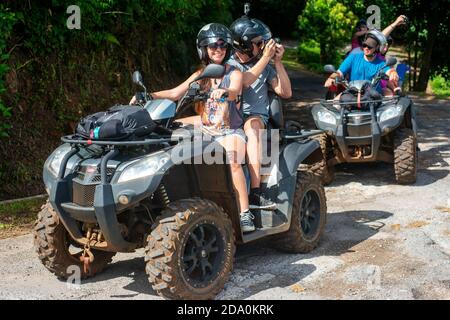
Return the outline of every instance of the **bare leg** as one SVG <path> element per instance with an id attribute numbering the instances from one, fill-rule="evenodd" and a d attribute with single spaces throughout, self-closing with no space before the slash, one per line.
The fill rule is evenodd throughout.
<path id="1" fill-rule="evenodd" d="M 262 120 L 258 117 L 251 117 L 244 123 L 244 130 L 246 135 L 248 139 L 247 144 L 247 154 L 249 162 L 248 166 L 250 174 L 251 184 L 251 188 L 259 188 L 261 180 L 260 176 L 261 162 L 261 145 L 262 129 L 264 129 L 264 124 Z"/>
<path id="2" fill-rule="evenodd" d="M 238 137 L 234 136 L 228 136 L 219 141 L 219 142 L 226 151 L 230 165 L 233 184 L 234 190 L 236 191 L 238 198 L 240 212 L 243 212 L 249 209 L 249 205 L 247 189 L 246 181 L 244 173 L 241 165 L 244 159 L 245 155 L 245 144 L 243 140 Z"/>

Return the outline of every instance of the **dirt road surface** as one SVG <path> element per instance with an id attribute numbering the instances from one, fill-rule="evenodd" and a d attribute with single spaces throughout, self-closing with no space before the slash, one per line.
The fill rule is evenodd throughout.
<path id="1" fill-rule="evenodd" d="M 326 190 L 328 209 L 328 219 L 325 233 L 319 247 L 310 254 L 286 254 L 270 249 L 263 241 L 238 247 L 234 270 L 224 290 L 219 294 L 218 299 L 450 299 L 450 105 L 448 100 L 428 100 L 415 98 L 418 114 L 420 161 L 417 183 L 409 186 L 396 185 L 393 178 L 393 167 L 387 164 L 357 165 L 338 166 L 335 181 Z M 143 250 L 130 254 L 118 254 L 106 271 L 74 288 L 58 280 L 41 265 L 33 249 L 31 234 L 0 241 L 0 299 L 160 299 L 148 284 L 144 268 Z M 312 126 L 308 104 L 323 96 L 322 78 L 306 72 L 290 72 L 294 90 L 294 98 L 287 103 L 287 118 L 297 119 L 306 127 Z"/>

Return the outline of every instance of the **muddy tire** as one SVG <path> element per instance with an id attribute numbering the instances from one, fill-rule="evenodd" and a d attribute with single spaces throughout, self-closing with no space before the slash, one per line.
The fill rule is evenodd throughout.
<path id="1" fill-rule="evenodd" d="M 400 184 L 411 184 L 415 182 L 417 177 L 418 158 L 417 147 L 417 141 L 415 137 L 412 129 L 406 128 L 400 128 L 395 131 L 394 136 L 394 168 L 396 181 Z"/>
<path id="2" fill-rule="evenodd" d="M 333 166 L 328 166 L 326 161 L 330 158 L 331 148 L 331 141 L 329 137 L 325 134 L 321 134 L 312 138 L 319 142 L 322 153 L 322 160 L 318 161 L 313 164 L 302 164 L 301 169 L 312 173 L 317 176 L 321 179 L 323 185 L 328 185 L 334 180 L 335 170 Z"/>
<path id="3" fill-rule="evenodd" d="M 102 271 L 112 259 L 115 253 L 96 250 L 91 250 L 94 255 L 94 260 L 91 264 L 89 273 L 84 272 L 83 265 L 80 260 L 81 252 L 82 248 L 73 241 L 50 203 L 48 202 L 42 206 L 41 210 L 38 214 L 38 218 L 35 223 L 33 232 L 34 238 L 34 246 L 40 260 L 46 268 L 60 278 L 66 279 L 70 276 L 74 274 L 73 266 L 78 266 L 80 270 L 81 279 L 92 276 Z M 71 244 L 76 252 L 72 253 L 69 249 Z"/>
<path id="4" fill-rule="evenodd" d="M 326 223 L 326 212 L 327 212 L 325 191 L 318 177 L 309 172 L 298 171 L 296 187 L 294 198 L 290 229 L 286 232 L 275 236 L 273 246 L 277 249 L 292 253 L 307 253 L 313 250 L 318 244 Z"/>
<path id="5" fill-rule="evenodd" d="M 223 209 L 211 201 L 198 198 L 181 200 L 171 203 L 156 222 L 152 232 L 148 237 L 145 251 L 146 271 L 153 288 L 158 294 L 166 298 L 175 299 L 212 299 L 222 290 L 232 271 L 235 251 L 235 237 L 231 221 Z"/>

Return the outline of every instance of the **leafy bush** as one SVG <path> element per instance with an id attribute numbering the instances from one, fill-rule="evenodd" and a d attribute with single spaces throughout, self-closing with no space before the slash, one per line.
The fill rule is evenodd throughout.
<path id="1" fill-rule="evenodd" d="M 321 63 L 320 54 L 320 47 L 318 42 L 313 40 L 308 40 L 299 44 L 297 51 L 297 56 L 298 62 L 304 65 L 309 69 L 316 72 L 321 73 L 323 72 L 323 63 Z M 330 59 L 331 60 L 326 61 L 326 64 L 332 64 L 338 67 L 343 60 L 344 53 L 339 50 L 336 51 Z"/>
<path id="2" fill-rule="evenodd" d="M 311 40 L 317 41 L 320 49 L 320 63 L 324 64 L 334 61 L 338 58 L 338 48 L 342 46 L 345 42 L 350 42 L 352 30 L 358 19 L 346 5 L 336 0 L 308 0 L 305 8 L 301 15 L 298 17 L 300 34 L 302 41 Z"/>
<path id="3" fill-rule="evenodd" d="M 199 62 L 195 48 L 195 38 L 200 27 L 209 22 L 220 22 L 228 24 L 232 21 L 229 11 L 231 0 L 220 1 L 214 0 L 96 0 L 74 2 L 80 5 L 81 19 L 81 30 L 67 28 L 66 21 L 70 15 L 66 11 L 69 5 L 75 4 L 70 0 L 53 0 L 31 1 L 3 0 L 0 6 L 0 199 L 44 193 L 41 176 L 43 163 L 48 155 L 60 142 L 60 135 L 72 133 L 80 116 L 111 107 L 114 103 L 127 103 L 136 88 L 132 86 L 131 75 L 135 69 L 142 71 L 148 90 L 157 90 L 166 88 L 177 83 L 191 71 L 189 67 Z"/>
<path id="4" fill-rule="evenodd" d="M 439 96 L 450 97 L 450 82 L 449 80 L 445 80 L 445 78 L 440 75 L 433 77 L 431 81 L 431 86 L 434 93 Z"/>

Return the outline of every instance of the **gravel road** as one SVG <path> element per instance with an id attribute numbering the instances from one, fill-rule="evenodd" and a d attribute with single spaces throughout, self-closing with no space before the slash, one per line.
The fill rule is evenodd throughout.
<path id="1" fill-rule="evenodd" d="M 391 165 L 381 163 L 368 165 L 343 165 L 338 167 L 335 181 L 326 190 L 328 209 L 328 219 L 325 233 L 319 247 L 310 254 L 284 254 L 271 249 L 262 242 L 245 245 L 238 248 L 234 270 L 224 290 L 219 294 L 218 299 L 450 299 L 450 121 L 450 101 L 418 99 L 414 100 L 418 108 L 420 163 L 417 183 L 409 186 L 396 185 L 393 179 L 393 170 Z M 0 241 L 0 299 L 160 299 L 148 284 L 144 268 L 143 250 L 130 254 L 117 254 L 106 271 L 76 287 L 58 280 L 42 266 L 33 250 L 31 234 Z M 308 108 L 303 105 L 323 95 L 322 78 L 306 73 L 290 72 L 295 95 L 287 104 L 288 118 L 300 119 L 307 127 L 310 123 Z"/>

